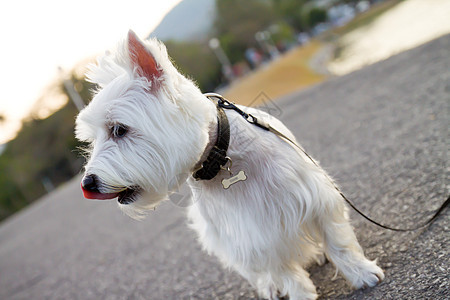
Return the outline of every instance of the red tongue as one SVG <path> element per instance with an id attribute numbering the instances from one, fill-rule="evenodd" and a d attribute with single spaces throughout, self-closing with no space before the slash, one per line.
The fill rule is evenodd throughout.
<path id="1" fill-rule="evenodd" d="M 87 199 L 91 199 L 104 200 L 116 198 L 118 195 L 118 193 L 106 193 L 94 192 L 86 190 L 81 186 L 81 188 L 83 192 L 84 197 Z"/>

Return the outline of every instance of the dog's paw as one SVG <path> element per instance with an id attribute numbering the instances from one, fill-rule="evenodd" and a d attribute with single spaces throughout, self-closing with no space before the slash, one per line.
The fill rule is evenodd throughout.
<path id="1" fill-rule="evenodd" d="M 267 286 L 259 289 L 258 292 L 260 299 L 274 300 L 278 300 L 279 298 L 279 294 L 277 288 L 274 286 Z"/>
<path id="2" fill-rule="evenodd" d="M 383 281 L 385 276 L 381 268 L 376 265 L 376 261 L 372 261 L 366 260 L 361 268 L 358 273 L 359 273 L 357 277 L 353 278 L 353 280 L 350 280 L 353 286 L 357 289 L 369 287 L 373 287 Z"/>
<path id="3" fill-rule="evenodd" d="M 319 253 L 321 254 L 317 254 L 314 258 L 315 262 L 320 266 L 322 266 L 327 263 L 328 260 L 327 259 L 326 255 L 323 253 Z"/>

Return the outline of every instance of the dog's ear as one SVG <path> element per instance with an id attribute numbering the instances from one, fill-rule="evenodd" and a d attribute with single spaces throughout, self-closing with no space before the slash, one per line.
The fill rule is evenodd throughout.
<path id="1" fill-rule="evenodd" d="M 158 78 L 162 75 L 162 71 L 159 69 L 155 59 L 151 53 L 146 47 L 143 43 L 131 29 L 128 33 L 128 48 L 131 62 L 133 66 L 137 67 L 138 74 L 145 77 L 151 82 L 157 82 L 154 80 Z"/>

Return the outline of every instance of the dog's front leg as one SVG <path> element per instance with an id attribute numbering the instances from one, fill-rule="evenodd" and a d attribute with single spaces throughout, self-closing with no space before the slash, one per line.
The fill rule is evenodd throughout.
<path id="1" fill-rule="evenodd" d="M 313 300 L 317 298 L 316 289 L 307 272 L 300 265 L 292 266 L 288 266 L 278 267 L 273 270 L 268 269 L 265 271 L 260 270 L 256 272 L 248 269 L 248 265 L 246 268 L 236 268 L 236 271 L 242 276 L 247 279 L 252 286 L 258 291 L 258 296 L 262 299 L 276 300 L 277 299 L 286 299 L 286 297 L 291 300 Z"/>
<path id="2" fill-rule="evenodd" d="M 327 202 L 327 207 L 322 214 L 319 221 L 324 241 L 324 249 L 326 254 L 336 267 L 355 288 L 370 287 L 374 286 L 384 279 L 384 275 L 382 269 L 376 265 L 376 261 L 371 261 L 366 258 L 361 247 L 358 242 L 348 219 L 346 209 L 340 195 L 336 193 L 335 196 L 330 197 L 334 201 Z"/>

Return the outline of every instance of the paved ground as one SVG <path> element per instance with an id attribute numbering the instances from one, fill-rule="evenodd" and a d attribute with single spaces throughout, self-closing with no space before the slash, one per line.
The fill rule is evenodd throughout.
<path id="1" fill-rule="evenodd" d="M 303 144 L 339 182 L 346 194 L 364 211 L 376 219 L 394 226 L 412 226 L 431 213 L 448 196 L 450 171 L 448 167 L 450 84 L 450 35 L 343 77 L 335 78 L 302 92 L 291 95 L 277 102 L 281 116 Z M 251 287 L 236 274 L 222 269 L 214 258 L 203 253 L 185 224 L 184 210 L 168 202 L 142 222 L 136 222 L 122 215 L 113 202 L 83 201 L 78 185 L 79 177 L 0 225 L 0 299 L 251 299 L 256 297 Z M 322 299 L 449 299 L 449 214 L 447 210 L 430 228 L 412 233 L 394 233 L 375 227 L 352 212 L 352 219 L 359 239 L 369 257 L 378 259 L 386 274 L 386 279 L 379 287 L 353 292 L 341 277 L 331 282 L 334 271 L 331 264 L 309 269 Z"/>

